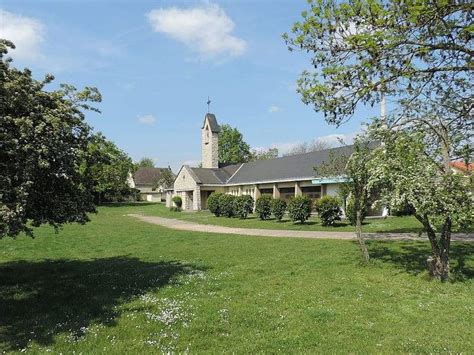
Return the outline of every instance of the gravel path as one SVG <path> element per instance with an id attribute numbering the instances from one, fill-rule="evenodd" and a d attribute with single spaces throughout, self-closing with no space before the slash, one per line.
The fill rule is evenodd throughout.
<path id="1" fill-rule="evenodd" d="M 254 236 L 277 237 L 303 238 L 324 239 L 331 239 L 352 240 L 356 239 L 355 233 L 349 232 L 327 231 L 306 231 L 282 230 L 240 228 L 200 224 L 183 220 L 173 219 L 154 216 L 148 216 L 136 214 L 127 215 L 133 217 L 145 222 L 159 225 L 167 228 L 186 231 L 191 231 L 209 233 L 246 235 Z M 364 237 L 369 239 L 392 240 L 427 240 L 426 236 L 419 237 L 417 233 L 364 233 Z M 464 234 L 458 233 L 452 235 L 452 241 L 474 241 L 474 233 Z"/>

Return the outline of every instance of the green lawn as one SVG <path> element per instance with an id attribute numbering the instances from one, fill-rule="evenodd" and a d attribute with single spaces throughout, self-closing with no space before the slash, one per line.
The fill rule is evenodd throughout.
<path id="1" fill-rule="evenodd" d="M 294 223 L 286 216 L 281 222 L 273 219 L 262 221 L 255 215 L 250 215 L 247 219 L 243 220 L 236 218 L 216 217 L 208 211 L 192 212 L 173 212 L 166 208 L 164 204 L 155 204 L 142 210 L 138 209 L 146 214 L 185 220 L 203 224 L 208 224 L 232 227 L 250 228 L 271 229 L 305 230 L 324 231 L 346 231 L 353 232 L 355 228 L 345 221 L 338 222 L 335 226 L 322 226 L 319 218 L 314 216 L 304 224 Z M 422 225 L 412 216 L 406 216 L 402 217 L 376 218 L 369 218 L 364 221 L 363 228 L 363 232 L 418 232 L 422 230 Z"/>
<path id="2" fill-rule="evenodd" d="M 474 321 L 474 243 L 453 243 L 452 252 L 453 282 L 445 284 L 429 281 L 424 270 L 425 259 L 429 252 L 429 245 L 424 242 L 369 241 L 369 250 L 373 260 L 371 265 L 364 267 L 359 264 L 359 253 L 356 243 L 349 241 L 254 237 L 181 232 L 138 221 L 125 215 L 132 212 L 157 213 L 156 205 L 102 207 L 89 225 L 68 225 L 56 235 L 48 226 L 36 230 L 36 238 L 0 239 L 0 352 L 16 351 L 77 353 L 228 352 L 379 352 L 471 352 L 474 347 L 472 328 Z"/>

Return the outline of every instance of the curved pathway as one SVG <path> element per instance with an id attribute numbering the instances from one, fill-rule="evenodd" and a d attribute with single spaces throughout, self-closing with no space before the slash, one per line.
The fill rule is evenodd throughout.
<path id="1" fill-rule="evenodd" d="M 191 231 L 209 233 L 246 235 L 254 236 L 277 237 L 303 238 L 324 239 L 331 239 L 352 240 L 356 239 L 355 233 L 349 232 L 327 231 L 306 231 L 284 230 L 261 229 L 228 227 L 215 225 L 210 225 L 200 224 L 188 221 L 175 219 L 166 218 L 155 216 L 148 216 L 136 214 L 127 215 L 133 217 L 145 222 L 159 225 L 167 228 L 185 231 Z M 427 240 L 426 236 L 419 237 L 417 233 L 363 233 L 364 237 L 369 239 L 392 240 Z M 452 235 L 452 241 L 474 241 L 474 233 L 464 234 L 458 233 Z"/>

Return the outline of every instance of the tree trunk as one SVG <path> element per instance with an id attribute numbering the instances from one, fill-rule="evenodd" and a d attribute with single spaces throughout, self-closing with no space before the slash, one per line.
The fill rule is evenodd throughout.
<path id="1" fill-rule="evenodd" d="M 361 226 L 361 211 L 357 209 L 356 214 L 356 232 L 359 243 L 359 244 L 364 262 L 367 263 L 369 260 L 369 255 L 368 250 L 362 235 Z"/>
<path id="2" fill-rule="evenodd" d="M 423 218 L 422 222 L 427 232 L 428 237 L 430 241 L 432 250 L 432 255 L 427 260 L 429 276 L 438 279 L 443 282 L 449 281 L 450 272 L 449 261 L 449 255 L 452 223 L 450 217 L 447 217 L 441 231 L 439 241 L 436 235 L 436 233 L 428 222 L 427 218 Z"/>

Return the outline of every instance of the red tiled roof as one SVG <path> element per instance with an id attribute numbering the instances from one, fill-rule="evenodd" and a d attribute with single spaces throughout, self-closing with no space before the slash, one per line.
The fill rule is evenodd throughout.
<path id="1" fill-rule="evenodd" d="M 465 172 L 472 171 L 474 168 L 474 163 L 470 163 L 466 165 L 465 162 L 459 161 L 453 161 L 455 162 L 451 162 L 450 164 L 452 167 Z"/>

